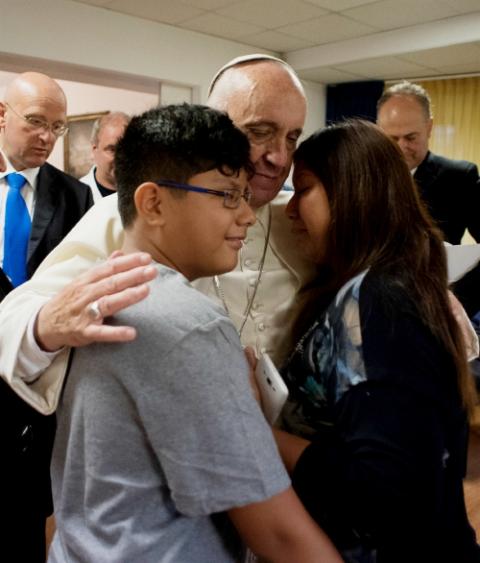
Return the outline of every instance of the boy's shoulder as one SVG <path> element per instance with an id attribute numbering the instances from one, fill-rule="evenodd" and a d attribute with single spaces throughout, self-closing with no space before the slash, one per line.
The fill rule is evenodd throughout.
<path id="1" fill-rule="evenodd" d="M 157 264 L 158 275 L 150 284 L 150 291 L 148 296 L 142 301 L 130 307 L 116 315 L 114 320 L 115 324 L 124 324 L 146 329 L 156 334 L 163 333 L 173 335 L 178 332 L 185 334 L 197 328 L 205 328 L 209 325 L 231 325 L 231 322 L 223 308 L 193 287 L 181 273 L 162 265 Z"/>

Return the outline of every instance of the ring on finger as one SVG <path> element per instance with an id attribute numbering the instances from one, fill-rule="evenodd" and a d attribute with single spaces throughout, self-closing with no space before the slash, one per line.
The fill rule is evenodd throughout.
<path id="1" fill-rule="evenodd" d="M 94 301 L 88 305 L 86 309 L 86 311 L 89 317 L 94 321 L 96 321 L 103 318 L 103 316 L 100 310 L 98 301 Z"/>

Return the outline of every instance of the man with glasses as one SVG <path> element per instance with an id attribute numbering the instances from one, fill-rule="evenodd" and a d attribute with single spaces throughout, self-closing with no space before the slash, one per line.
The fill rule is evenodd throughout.
<path id="1" fill-rule="evenodd" d="M 15 286 L 29 279 L 42 260 L 61 240 L 78 221 L 92 204 L 91 195 L 84 185 L 46 162 L 52 151 L 58 138 L 66 132 L 66 101 L 64 93 L 56 82 L 46 75 L 34 72 L 27 72 L 17 77 L 7 88 L 4 102 L 0 102 L 0 146 L 7 165 L 6 171 L 0 173 L 0 219 L 4 228 L 0 231 L 0 256 L 4 271 Z M 19 223 L 19 217 L 24 217 L 23 240 L 11 240 L 8 228 L 11 219 Z M 14 205 L 15 219 L 10 218 L 12 194 L 18 191 L 24 201 L 23 210 L 20 204 Z M 11 252 L 22 252 L 23 265 L 16 262 L 17 256 L 10 256 Z M 18 189 L 11 186 L 11 182 L 22 182 L 22 186 Z"/>
<path id="2" fill-rule="evenodd" d="M 0 153 L 4 162 L 0 176 L 0 274 L 3 281 L 0 299 L 10 289 L 29 279 L 45 256 L 56 246 L 78 221 L 92 204 L 91 192 L 86 186 L 46 162 L 58 138 L 66 132 L 66 101 L 64 93 L 56 82 L 47 76 L 33 71 L 18 76 L 7 88 L 4 101 L 0 103 Z M 34 562 L 45 560 L 45 523 L 47 515 L 52 512 L 49 471 L 49 461 L 54 433 L 55 418 L 42 416 L 14 394 L 2 380 L 0 386 L 0 439 L 2 446 L 2 462 L 0 466 L 0 477 L 2 485 L 2 507 L 5 525 L 2 525 L 2 552 L 10 554 L 10 548 L 14 550 L 15 560 Z"/>

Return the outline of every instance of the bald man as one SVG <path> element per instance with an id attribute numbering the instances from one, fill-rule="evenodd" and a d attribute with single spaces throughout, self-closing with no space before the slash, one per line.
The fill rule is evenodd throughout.
<path id="1" fill-rule="evenodd" d="M 52 151 L 58 138 L 66 132 L 66 101 L 64 93 L 58 84 L 48 76 L 34 72 L 27 72 L 17 77 L 7 88 L 4 101 L 0 103 L 0 150 L 6 162 L 6 170 L 0 173 L 0 221 L 5 222 L 6 202 L 9 189 L 7 175 L 17 172 L 26 179 L 21 191 L 31 218 L 31 228 L 26 259 L 26 277 L 29 278 L 43 259 L 62 239 L 78 221 L 92 204 L 92 197 L 84 185 L 46 162 Z M 0 257 L 3 266 L 6 257 L 4 251 L 4 232 L 0 229 Z"/>
<path id="2" fill-rule="evenodd" d="M 114 158 L 116 145 L 118 141 L 123 135 L 124 131 L 130 120 L 129 116 L 122 112 L 111 112 L 97 119 L 94 124 L 91 137 L 92 153 L 94 164 L 87 174 L 79 180 L 90 186 L 94 202 L 98 201 L 103 197 L 110 195 L 116 191 L 116 186 L 114 166 Z"/>
<path id="3" fill-rule="evenodd" d="M 2 165 L 0 175 L 0 259 L 3 293 L 31 276 L 44 258 L 62 239 L 78 221 L 92 204 L 91 194 L 87 187 L 46 162 L 57 140 L 66 130 L 66 101 L 64 93 L 57 83 L 46 75 L 34 72 L 27 72 L 17 77 L 7 88 L 4 101 L 0 103 L 0 149 Z M 42 416 L 15 395 L 2 380 L 0 387 L 0 442 L 2 446 L 2 462 L 0 466 L 0 481 L 2 488 L 2 507 L 5 525 L 2 525 L 2 550 L 9 560 L 36 562 L 45 559 L 45 519 L 52 511 L 50 492 L 49 461 L 54 432 L 54 418 Z M 22 209 L 20 213 L 18 206 L 11 206 L 12 177 L 21 183 L 20 192 Z M 20 230 L 18 226 L 22 221 L 25 226 L 23 241 L 14 240 Z M 12 232 L 7 231 L 9 221 L 16 226 Z M 22 258 L 19 262 L 12 264 L 12 258 Z"/>

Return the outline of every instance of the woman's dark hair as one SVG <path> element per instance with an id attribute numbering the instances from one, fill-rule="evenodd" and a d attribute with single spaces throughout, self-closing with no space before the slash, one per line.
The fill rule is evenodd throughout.
<path id="1" fill-rule="evenodd" d="M 117 185 L 119 211 L 124 226 L 128 227 L 136 217 L 134 194 L 137 187 L 147 181 L 157 182 L 161 179 L 181 182 L 185 182 L 194 175 L 216 169 L 226 175 L 237 175 L 243 168 L 249 175 L 253 173 L 253 167 L 250 161 L 250 146 L 247 138 L 233 123 L 226 113 L 205 106 L 192 104 L 175 104 L 152 109 L 132 118 L 116 148 L 115 155 L 115 173 Z M 186 193 L 177 191 L 178 196 L 182 197 Z"/>
<path id="2" fill-rule="evenodd" d="M 304 167 L 314 173 L 324 186 L 330 206 L 331 222 L 328 235 L 327 249 L 328 289 L 335 292 L 348 280 L 368 268 L 383 272 L 410 295 L 423 321 L 451 355 L 457 369 L 460 391 L 465 407 L 471 413 L 475 397 L 466 357 L 465 345 L 458 325 L 452 313 L 447 292 L 447 272 L 445 251 L 441 237 L 420 200 L 417 189 L 400 149 L 374 124 L 360 120 L 348 120 L 316 132 L 300 145 L 294 156 L 295 165 Z"/>

